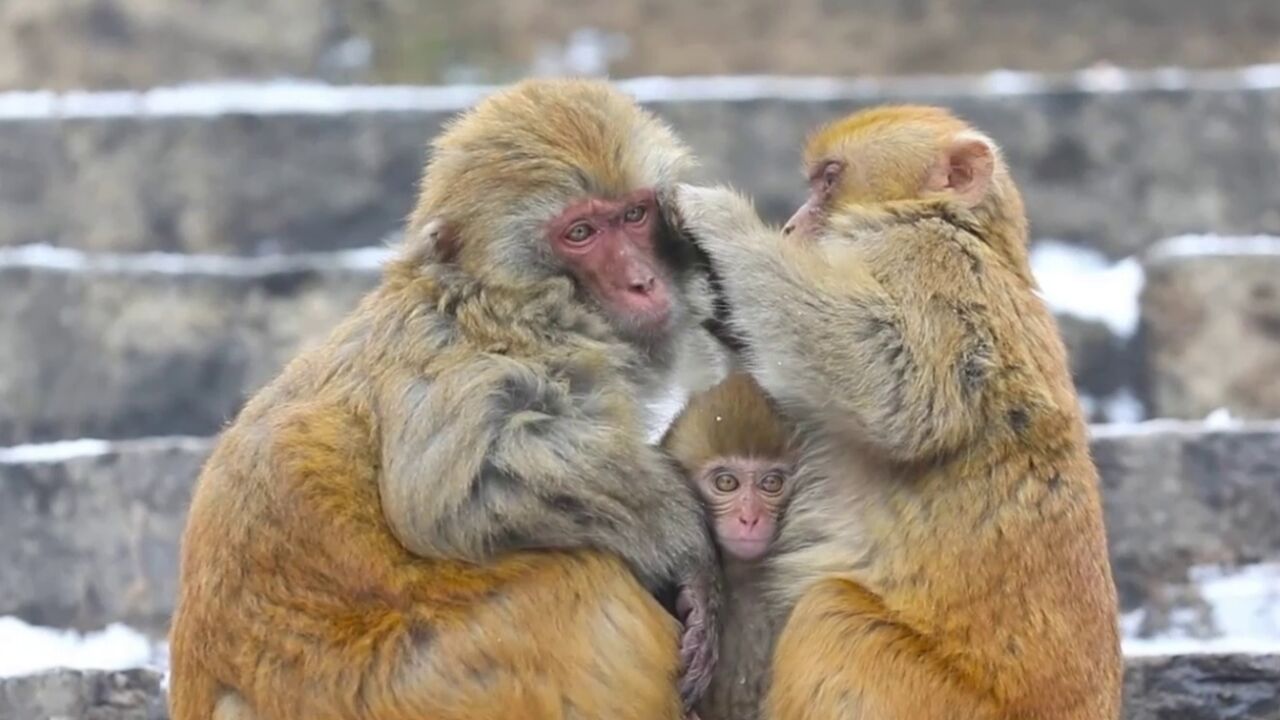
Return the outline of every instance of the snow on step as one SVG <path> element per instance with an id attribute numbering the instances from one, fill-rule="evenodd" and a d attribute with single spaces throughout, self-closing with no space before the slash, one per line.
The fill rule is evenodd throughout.
<path id="1" fill-rule="evenodd" d="M 0 246 L 45 242 L 64 247 L 113 250 L 168 250 L 248 254 L 354 247 L 399 231 L 414 199 L 428 141 L 445 121 L 494 89 L 488 86 L 356 87 L 282 82 L 171 87 L 141 92 L 0 93 L 0 174 L 15 181 L 0 184 Z M 795 171 L 800 144 L 816 124 L 872 103 L 916 101 L 947 105 L 979 125 L 1000 143 L 1021 185 L 1036 233 L 1092 245 L 1113 259 L 1128 256 L 1164 236 L 1192 232 L 1280 232 L 1280 210 L 1272 200 L 1280 151 L 1266 133 L 1280 121 L 1280 70 L 1269 66 L 1209 71 L 1095 69 L 1064 75 L 1002 72 L 966 77 L 845 78 L 715 77 L 633 79 L 619 83 L 669 121 L 703 160 L 705 178 L 730 182 L 755 197 L 761 210 L 776 220 L 790 214 L 804 191 Z"/>
<path id="2" fill-rule="evenodd" d="M 22 583 L 0 583 L 0 615 L 15 614 L 37 625 L 94 630 L 119 621 L 152 635 L 162 632 L 172 608 L 177 569 L 177 547 L 194 478 L 210 447 L 210 440 L 184 437 L 115 442 L 83 441 L 56 444 L 54 450 L 32 446 L 0 449 L 0 577 L 24 577 Z M 1280 457 L 1280 422 L 1233 421 L 1213 427 L 1200 423 L 1157 421 L 1122 427 L 1094 426 L 1092 450 L 1100 471 L 1112 561 L 1124 610 L 1144 610 L 1143 635 L 1157 639 L 1177 630 L 1182 609 L 1196 606 L 1201 599 L 1196 582 L 1207 566 L 1226 568 L 1280 559 L 1280 478 L 1274 458 Z"/>

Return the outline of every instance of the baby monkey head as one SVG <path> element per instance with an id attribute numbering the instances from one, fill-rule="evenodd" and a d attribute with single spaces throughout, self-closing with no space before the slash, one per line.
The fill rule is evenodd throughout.
<path id="1" fill-rule="evenodd" d="M 794 481 L 796 454 L 791 431 L 757 383 L 746 373 L 734 373 L 720 384 L 693 397 L 663 438 L 662 445 L 680 464 L 699 493 L 712 518 L 717 543 L 730 558 L 743 561 L 756 561 L 766 554 L 777 532 L 779 518 Z"/>

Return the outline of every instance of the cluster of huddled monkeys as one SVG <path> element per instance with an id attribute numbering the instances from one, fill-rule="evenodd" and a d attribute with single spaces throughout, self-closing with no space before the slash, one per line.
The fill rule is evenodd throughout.
<path id="1" fill-rule="evenodd" d="M 1025 211 L 993 141 L 940 108 L 905 106 L 867 109 L 815 131 L 803 152 L 810 196 L 783 229 L 770 227 L 733 191 L 684 184 L 693 160 L 669 128 L 605 81 L 531 80 L 487 97 L 436 138 L 404 245 L 379 285 L 325 342 L 301 354 L 226 427 L 198 482 L 183 543 L 179 603 L 172 627 L 170 701 L 174 720 L 398 720 L 778 718 L 1093 720 L 1118 717 L 1121 673 L 1114 586 L 1108 564 L 1094 467 L 1059 334 L 1029 272 Z M 647 442 L 651 403 L 675 383 L 693 397 L 656 446 Z"/>

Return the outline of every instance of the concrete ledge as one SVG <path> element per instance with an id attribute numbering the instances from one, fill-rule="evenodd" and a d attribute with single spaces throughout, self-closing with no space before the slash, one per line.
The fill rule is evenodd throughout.
<path id="1" fill-rule="evenodd" d="M 1126 664 L 1124 699 L 1124 717 L 1128 720 L 1170 720 L 1174 718 L 1226 720 L 1269 720 L 1280 717 L 1280 655 L 1185 655 L 1168 657 L 1130 658 Z"/>
<path id="2" fill-rule="evenodd" d="M 238 410 L 248 394 L 272 378 L 305 344 L 323 338 L 377 281 L 382 253 L 375 250 L 255 259 L 161 255 L 93 255 L 42 248 L 0 249 L 0 445 L 84 437 L 136 437 L 165 434 L 211 435 Z"/>
<path id="3" fill-rule="evenodd" d="M 250 394 L 267 381 L 306 344 L 323 339 L 376 283 L 388 250 L 379 248 L 252 258 L 210 255 L 89 253 L 46 246 L 0 247 L 0 445 L 86 437 L 123 438 L 176 433 L 198 435 L 214 434 Z M 1082 394 L 1105 396 L 1134 384 L 1130 356 L 1122 340 L 1099 322 L 1064 317 L 1061 325 Z"/>
<path id="4" fill-rule="evenodd" d="M 155 635 L 165 632 L 176 588 L 178 546 L 193 483 L 211 444 L 206 438 L 155 438 L 125 442 L 81 441 L 0 449 L 0 577 L 23 578 L 22 582 L 0 583 L 0 615 L 13 614 L 35 624 L 89 630 L 119 621 Z M 1188 570 L 1204 563 L 1231 566 L 1280 558 L 1280 422 L 1247 424 L 1215 430 L 1198 423 L 1153 422 L 1121 427 L 1094 426 L 1093 450 L 1101 473 L 1112 563 L 1124 609 L 1148 611 L 1144 631 L 1159 632 L 1177 603 L 1189 603 Z"/>
<path id="5" fill-rule="evenodd" d="M 359 88 L 279 84 L 156 90 L 148 93 L 0 93 L 0 173 L 11 180 L 0 186 L 0 246 L 42 242 L 99 250 L 255 253 L 354 247 L 397 232 L 412 203 L 427 143 L 449 117 L 493 89 L 485 86 Z M 771 77 L 641 78 L 621 84 L 668 119 L 704 159 L 705 178 L 731 182 L 755 197 L 764 213 L 778 220 L 795 208 L 803 189 L 798 167 L 800 143 L 816 124 L 875 103 L 920 101 L 950 106 L 989 132 L 1002 146 L 1024 190 L 1036 235 L 1095 245 L 1112 257 L 1128 256 L 1158 238 L 1188 232 L 1280 232 L 1280 212 L 1268 190 L 1280 184 L 1280 148 L 1273 131 L 1280 123 L 1280 72 L 1269 66 L 1235 71 L 1095 71 L 1066 75 L 1003 73 L 957 78 L 900 78 L 889 81 Z"/>
<path id="6" fill-rule="evenodd" d="M 88 630 L 119 621 L 157 635 L 165 632 L 176 594 L 179 544 L 194 481 L 211 447 L 211 440 L 192 438 L 156 438 L 126 442 L 82 441 L 0 449 L 0 578 L 0 614 L 13 614 L 37 625 Z"/>
<path id="7" fill-rule="evenodd" d="M 1153 415 L 1164 417 L 1201 418 L 1218 408 L 1225 408 L 1238 417 L 1280 418 L 1280 237 L 1256 236 L 1246 237 L 1190 236 L 1169 239 L 1153 246 L 1144 259 L 1146 280 L 1140 299 L 1141 372 L 1146 384 L 1148 405 Z"/>
<path id="8" fill-rule="evenodd" d="M 1128 658 L 1124 686 L 1124 720 L 1169 720 L 1173 718 L 1228 720 L 1273 720 L 1280 715 L 1280 701 L 1275 690 L 1280 683 L 1280 655 L 1187 655 L 1166 657 Z M 167 717 L 161 674 L 151 670 L 138 669 L 125 671 L 87 671 L 57 670 L 30 676 L 0 679 L 0 717 L 9 720 L 40 720 L 63 717 L 90 718 L 97 720 L 162 720 Z"/>
<path id="9" fill-rule="evenodd" d="M 78 670 L 56 670 L 35 675 L 12 678 L 0 678 L 0 718 L 7 720 L 56 720 L 75 718 L 89 720 L 163 720 L 168 717 L 165 694 L 160 673 L 145 668 L 120 671 Z"/>
<path id="10" fill-rule="evenodd" d="M 1194 588 L 1188 588 L 1188 570 L 1199 565 L 1233 566 L 1280 559 L 1280 421 L 1242 423 L 1216 429 L 1197 422 L 1154 421 L 1126 426 L 1094 426 L 1093 455 L 1100 472 L 1110 552 L 1121 603 L 1126 610 L 1145 608 L 1153 617 L 1167 617 L 1177 604 L 1195 603 Z M 1163 629 L 1159 622 L 1146 628 L 1153 633 Z"/>

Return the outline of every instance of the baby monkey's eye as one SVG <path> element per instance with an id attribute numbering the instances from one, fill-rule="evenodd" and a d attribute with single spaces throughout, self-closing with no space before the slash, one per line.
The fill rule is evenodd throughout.
<path id="1" fill-rule="evenodd" d="M 644 220 L 646 216 L 646 209 L 642 204 L 629 208 L 624 215 L 624 221 L 628 223 L 638 223 Z"/>
<path id="2" fill-rule="evenodd" d="M 760 484 L 761 489 L 766 493 L 775 494 L 781 492 L 784 484 L 784 479 L 782 474 L 777 472 L 772 472 L 767 474 L 761 479 Z"/>
<path id="3" fill-rule="evenodd" d="M 739 481 L 733 474 L 725 472 L 715 475 L 713 482 L 715 487 L 718 491 L 727 493 L 737 490 L 739 486 Z"/>

